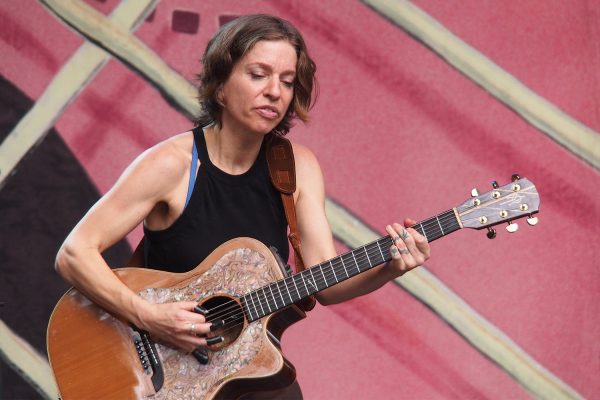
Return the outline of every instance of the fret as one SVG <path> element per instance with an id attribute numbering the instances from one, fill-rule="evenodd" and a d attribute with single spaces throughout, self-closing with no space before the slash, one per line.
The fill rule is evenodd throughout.
<path id="1" fill-rule="evenodd" d="M 253 320 L 252 314 L 250 309 L 248 305 L 248 303 L 245 298 L 244 299 L 243 303 L 247 311 L 248 318 L 249 320 Z"/>
<path id="2" fill-rule="evenodd" d="M 428 238 L 431 238 L 431 240 L 435 240 L 436 238 L 440 237 L 438 230 L 437 232 L 437 228 L 435 225 L 431 225 L 430 227 L 429 225 L 429 232 L 427 235 Z"/>
<path id="3" fill-rule="evenodd" d="M 319 290 L 315 280 L 314 281 L 314 276 L 311 269 L 307 269 L 309 270 L 306 270 L 306 275 L 309 275 L 310 273 L 310 279 L 308 279 L 309 277 L 307 276 L 308 282 L 310 284 L 311 284 L 312 289 L 309 293 L 309 294 L 317 292 Z"/>
<path id="4" fill-rule="evenodd" d="M 379 246 L 377 242 L 376 244 L 377 246 L 376 250 L 375 248 L 372 249 L 374 253 L 372 256 L 373 258 L 373 266 L 379 265 L 384 262 L 386 261 L 379 250 Z M 382 258 L 378 261 L 377 257 L 381 257 Z"/>
<path id="5" fill-rule="evenodd" d="M 272 285 L 270 285 L 268 286 L 271 293 L 271 296 L 274 302 L 275 307 L 276 311 L 278 309 L 276 297 L 274 295 L 272 289 Z"/>
<path id="6" fill-rule="evenodd" d="M 319 268 L 323 277 L 325 287 L 328 287 L 329 286 L 326 278 L 323 272 L 323 267 L 320 263 L 319 265 Z"/>
<path id="7" fill-rule="evenodd" d="M 339 283 L 335 270 L 333 267 L 333 265 L 330 259 L 329 264 L 330 262 L 330 268 L 332 269 L 334 277 L 336 281 L 336 283 Z"/>
<path id="8" fill-rule="evenodd" d="M 260 299 L 258 295 L 258 292 L 256 292 L 257 294 L 257 300 L 259 304 L 262 311 L 262 314 L 263 316 L 266 315 L 266 314 L 262 305 L 262 301 Z"/>
<path id="9" fill-rule="evenodd" d="M 380 243 L 379 242 L 378 240 L 376 243 L 378 247 L 380 254 L 381 254 L 382 262 L 385 262 L 386 260 L 386 259 L 383 254 Z"/>
<path id="10" fill-rule="evenodd" d="M 347 268 L 346 267 L 344 263 L 343 257 L 339 257 L 339 258 L 341 261 L 343 268 L 346 273 L 347 277 L 349 277 Z"/>
<path id="11" fill-rule="evenodd" d="M 421 234 L 429 241 L 429 239 L 422 225 L 423 224 L 419 224 L 417 228 L 414 228 Z"/>
<path id="12" fill-rule="evenodd" d="M 299 274 L 303 282 L 306 289 L 307 294 L 308 296 L 309 291 L 307 285 L 306 286 L 306 281 L 304 279 L 303 273 L 301 273 Z"/>
<path id="13" fill-rule="evenodd" d="M 272 312 L 271 309 L 269 300 L 267 295 L 265 291 L 265 287 L 262 288 L 264 289 L 262 289 L 265 300 L 270 313 Z"/>
<path id="14" fill-rule="evenodd" d="M 355 265 L 356 263 L 357 271 L 360 272 L 360 268 L 357 261 L 355 256 L 354 251 L 351 251 L 351 254 L 354 260 Z"/>
<path id="15" fill-rule="evenodd" d="M 287 279 L 283 279 L 285 280 L 283 281 L 285 285 L 288 295 L 290 304 L 293 303 L 293 300 L 287 284 Z"/>
<path id="16" fill-rule="evenodd" d="M 252 296 L 252 293 L 250 293 L 249 296 L 255 310 L 256 317 L 258 318 L 258 314 L 256 306 L 254 300 Z"/>
<path id="17" fill-rule="evenodd" d="M 363 248 L 365 251 L 365 253 L 367 257 L 367 261 L 368 261 L 371 268 L 373 267 L 373 265 L 368 254 L 366 247 L 363 247 Z"/>
<path id="18" fill-rule="evenodd" d="M 440 222 L 438 216 L 435 217 L 438 224 L 440 228 L 442 235 L 444 235 L 444 231 Z"/>
<path id="19" fill-rule="evenodd" d="M 295 277 L 293 276 L 292 275 L 291 279 L 294 284 L 295 287 L 298 294 L 298 299 L 300 299 L 303 297 L 301 296 L 295 281 Z"/>
<path id="20" fill-rule="evenodd" d="M 276 286 L 280 296 L 282 303 L 282 307 L 285 306 L 285 301 L 281 292 L 279 285 L 279 283 L 276 283 Z"/>

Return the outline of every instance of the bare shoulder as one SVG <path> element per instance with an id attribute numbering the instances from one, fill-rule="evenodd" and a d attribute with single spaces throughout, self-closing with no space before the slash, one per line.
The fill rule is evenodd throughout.
<path id="1" fill-rule="evenodd" d="M 159 143 L 148 149 L 138 156 L 127 169 L 119 180 L 116 187 L 133 185 L 139 189 L 145 188 L 144 193 L 150 191 L 155 195 L 162 197 L 178 185 L 180 181 L 188 175 L 191 157 L 193 137 L 191 132 L 186 132 L 174 136 Z"/>
<path id="2" fill-rule="evenodd" d="M 174 136 L 159 143 L 148 149 L 138 156 L 131 166 L 136 169 L 140 169 L 146 174 L 156 175 L 156 179 L 172 179 L 182 174 L 187 174 L 191 159 L 193 137 L 190 131 Z"/>
<path id="3" fill-rule="evenodd" d="M 191 132 L 187 132 L 176 135 L 157 144 L 142 153 L 135 162 L 143 164 L 153 170 L 159 170 L 167 174 L 175 174 L 183 172 L 188 168 L 191 160 L 192 144 L 193 137 Z"/>
<path id="4" fill-rule="evenodd" d="M 315 173 L 320 173 L 320 168 L 319 163 L 316 157 L 312 151 L 307 147 L 303 145 L 296 143 L 292 143 L 292 145 L 297 172 L 298 173 L 308 174 Z"/>
<path id="5" fill-rule="evenodd" d="M 324 187 L 322 172 L 317 158 L 313 152 L 307 147 L 303 145 L 295 143 L 292 143 L 296 169 L 297 183 L 300 194 L 310 192 L 315 194 L 320 193 L 324 190 L 323 185 Z"/>

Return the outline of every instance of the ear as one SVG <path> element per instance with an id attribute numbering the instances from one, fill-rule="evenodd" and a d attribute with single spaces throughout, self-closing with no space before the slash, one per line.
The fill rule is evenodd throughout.
<path id="1" fill-rule="evenodd" d="M 216 93 L 216 98 L 217 102 L 221 107 L 225 107 L 226 102 L 225 101 L 224 91 L 223 88 L 223 84 L 221 84 L 217 90 Z"/>

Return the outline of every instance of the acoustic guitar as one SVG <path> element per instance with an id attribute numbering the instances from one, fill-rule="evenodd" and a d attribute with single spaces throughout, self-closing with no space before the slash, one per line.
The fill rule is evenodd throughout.
<path id="1" fill-rule="evenodd" d="M 182 301 L 196 301 L 205 311 L 207 321 L 224 321 L 209 337 L 223 336 L 224 341 L 208 347 L 202 354 L 189 354 L 154 341 L 150 335 L 100 308 L 73 287 L 67 291 L 56 306 L 50 319 L 47 335 L 49 359 L 63 400 L 80 399 L 232 399 L 249 392 L 279 389 L 290 385 L 295 379 L 295 368 L 282 354 L 279 340 L 285 329 L 305 317 L 305 313 L 295 304 L 311 295 L 368 270 L 391 259 L 389 252 L 392 240 L 386 236 L 293 275 L 289 274 L 273 252 L 260 242 L 249 238 L 236 238 L 221 245 L 193 270 L 180 274 L 142 268 L 124 268 L 113 270 L 126 285 L 146 300 L 155 303 Z M 513 181 L 501 187 L 494 182 L 494 190 L 481 195 L 474 190 L 472 197 L 456 207 L 418 223 L 413 227 L 431 242 L 462 228 L 488 229 L 488 237 L 495 237 L 494 225 L 508 222 L 508 231 L 515 231 L 514 219 L 526 217 L 532 226 L 538 222 L 533 215 L 539 211 L 539 196 L 535 187 L 529 180 L 513 175 Z"/>

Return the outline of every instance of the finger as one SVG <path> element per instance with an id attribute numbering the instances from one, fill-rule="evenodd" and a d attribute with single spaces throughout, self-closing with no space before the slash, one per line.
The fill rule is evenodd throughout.
<path id="1" fill-rule="evenodd" d="M 429 251 L 430 251 L 427 238 L 421 234 L 416 230 L 412 228 L 416 223 L 416 221 L 410 218 L 405 218 L 404 225 L 410 233 L 414 239 L 417 247 L 421 253 L 425 254 L 425 259 L 428 259 L 430 254 Z"/>
<path id="2" fill-rule="evenodd" d="M 206 323 L 202 322 L 198 323 L 192 321 L 188 321 L 183 332 L 189 335 L 196 336 L 203 336 L 215 330 L 211 327 L 214 325 L 211 323 Z"/>
<path id="3" fill-rule="evenodd" d="M 392 263 L 396 264 L 391 268 L 397 268 L 401 271 L 405 271 L 407 268 L 402 258 L 402 256 L 396 245 L 392 244 L 390 247 L 390 253 L 392 257 L 391 263 Z"/>
<path id="4" fill-rule="evenodd" d="M 199 339 L 202 341 L 202 346 L 208 347 L 216 345 L 224 341 L 224 337 L 222 336 L 214 336 L 212 337 Z"/>
<path id="5" fill-rule="evenodd" d="M 408 247 L 414 246 L 414 242 L 415 243 L 414 239 L 406 228 L 401 225 L 397 223 L 393 223 L 395 224 L 392 224 L 392 228 L 397 232 L 399 236 L 406 245 Z"/>
<path id="6" fill-rule="evenodd" d="M 388 225 L 386 229 L 390 235 L 394 245 L 397 247 L 401 254 L 406 253 L 407 246 L 405 241 L 410 239 L 410 235 L 406 229 L 400 225 L 395 222 L 392 226 Z"/>
<path id="7" fill-rule="evenodd" d="M 399 240 L 400 240 L 400 238 L 398 234 L 393 228 L 391 225 L 387 225 L 386 227 L 386 231 L 387 231 L 391 238 L 393 243 L 394 243 Z"/>
<path id="8" fill-rule="evenodd" d="M 395 242 L 402 256 L 404 261 L 409 268 L 412 268 L 420 264 L 424 261 L 424 257 L 417 247 L 414 239 L 411 235 L 408 230 L 399 224 L 396 223 L 391 226 L 398 232 L 401 240 Z"/>
<path id="9" fill-rule="evenodd" d="M 189 311 L 194 311 L 194 309 L 198 304 L 198 302 L 192 301 L 178 301 L 180 302 L 176 302 L 172 303 L 175 304 L 181 308 L 186 310 Z"/>
<path id="10" fill-rule="evenodd" d="M 402 258 L 399 250 L 394 243 L 390 247 L 390 254 L 392 258 L 393 259 L 398 260 L 402 260 Z"/>
<path id="11" fill-rule="evenodd" d="M 424 255 L 426 259 L 429 258 L 430 252 L 430 247 L 428 241 L 426 237 L 422 235 L 417 231 L 412 228 L 407 228 L 407 229 L 413 238 L 415 242 L 416 246 L 420 252 Z"/>

